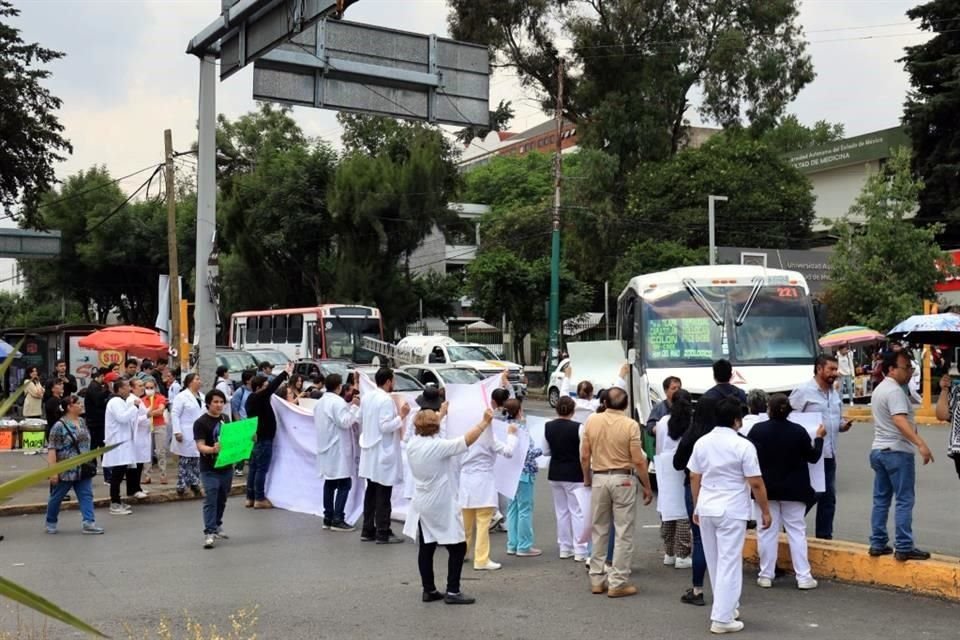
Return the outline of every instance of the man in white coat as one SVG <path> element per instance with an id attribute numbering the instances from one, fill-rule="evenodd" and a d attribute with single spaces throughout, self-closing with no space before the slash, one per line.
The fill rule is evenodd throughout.
<path id="1" fill-rule="evenodd" d="M 364 499 L 363 519 L 361 541 L 374 541 L 378 544 L 391 544 L 403 542 L 402 538 L 395 536 L 390 528 L 392 488 L 402 481 L 402 467 L 401 448 L 403 423 L 411 409 L 406 403 L 398 412 L 391 395 L 394 383 L 394 374 L 390 368 L 382 368 L 375 374 L 376 391 L 365 395 L 361 404 L 361 419 L 359 476 L 367 481 Z"/>
<path id="2" fill-rule="evenodd" d="M 699 526 L 714 599 L 710 631 L 716 634 L 738 632 L 745 627 L 739 619 L 739 602 L 742 588 L 743 564 L 742 554 L 747 522 L 751 517 L 750 491 L 762 511 L 762 529 L 768 529 L 771 524 L 771 516 L 756 450 L 751 442 L 737 433 L 742 425 L 742 413 L 739 401 L 734 398 L 725 398 L 718 403 L 716 417 L 717 427 L 696 441 L 688 465 L 694 505 L 694 523 Z"/>
<path id="3" fill-rule="evenodd" d="M 335 531 L 349 532 L 355 529 L 345 520 L 345 507 L 356 470 L 357 437 L 355 429 L 360 423 L 360 399 L 357 395 L 349 405 L 341 396 L 342 379 L 339 374 L 330 374 L 324 381 L 325 393 L 314 405 L 314 422 L 317 432 L 318 454 L 318 473 L 324 480 L 323 498 L 324 508 L 323 528 Z"/>
<path id="4" fill-rule="evenodd" d="M 105 445 L 120 445 L 103 455 L 103 466 L 111 471 L 110 479 L 111 515 L 128 515 L 133 511 L 121 501 L 120 486 L 126 477 L 128 494 L 139 499 L 145 498 L 146 494 L 135 492 L 139 481 L 139 475 L 136 468 L 136 429 L 141 418 L 147 419 L 146 410 L 135 396 L 128 402 L 131 395 L 131 388 L 129 382 L 118 379 L 114 384 L 114 396 L 108 401 L 105 412 Z"/>

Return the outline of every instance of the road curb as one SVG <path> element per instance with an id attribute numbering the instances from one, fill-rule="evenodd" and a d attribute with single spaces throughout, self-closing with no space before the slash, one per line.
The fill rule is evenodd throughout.
<path id="1" fill-rule="evenodd" d="M 194 497 L 191 492 L 179 497 L 174 490 L 169 490 L 161 493 L 152 493 L 144 500 L 127 499 L 131 505 L 148 505 L 197 500 L 203 497 Z M 33 514 L 46 514 L 47 502 L 16 505 L 0 506 L 0 517 L 28 515 Z M 229 496 L 245 495 L 246 489 L 244 484 L 233 484 Z M 76 499 L 61 503 L 61 511 L 77 510 L 79 505 Z M 94 508 L 110 508 L 110 498 L 101 498 L 94 500 Z"/>
<path id="2" fill-rule="evenodd" d="M 895 590 L 960 602 L 960 563 L 956 557 L 935 555 L 928 561 L 897 562 L 893 556 L 869 557 L 867 545 L 848 542 L 809 539 L 808 544 L 808 555 L 814 577 Z M 756 534 L 749 533 L 744 548 L 744 560 L 753 564 L 759 563 Z M 785 535 L 781 534 L 777 566 L 792 571 L 789 548 Z"/>

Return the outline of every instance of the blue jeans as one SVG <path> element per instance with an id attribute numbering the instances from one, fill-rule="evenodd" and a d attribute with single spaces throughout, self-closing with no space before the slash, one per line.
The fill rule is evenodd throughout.
<path id="1" fill-rule="evenodd" d="M 692 539 L 692 584 L 694 588 L 702 589 L 704 585 L 704 581 L 707 567 L 699 525 L 695 524 L 693 519 L 694 506 L 691 485 L 685 484 L 685 498 L 686 506 L 691 525 Z"/>
<path id="2" fill-rule="evenodd" d="M 83 523 L 95 523 L 92 478 L 82 480 L 72 481 L 60 480 L 56 485 L 52 485 L 47 507 L 46 522 L 48 526 L 55 527 L 57 523 L 62 500 L 71 489 L 74 491 L 81 511 Z"/>
<path id="3" fill-rule="evenodd" d="M 817 495 L 817 508 L 815 530 L 816 538 L 827 540 L 833 539 L 833 523 L 836 510 L 836 475 L 837 467 L 835 458 L 824 458 L 825 484 L 826 491 Z"/>
<path id="4" fill-rule="evenodd" d="M 507 522 L 507 549 L 511 551 L 526 552 L 532 548 L 534 541 L 533 520 L 535 475 L 524 472 L 521 476 L 515 497 L 509 502 L 506 516 Z"/>
<path id="5" fill-rule="evenodd" d="M 324 481 L 323 495 L 324 515 L 324 519 L 327 523 L 336 522 L 345 520 L 345 508 L 352 482 L 351 477 L 339 479 L 328 479 Z"/>
<path id="6" fill-rule="evenodd" d="M 854 392 L 854 380 L 853 376 L 840 376 L 841 384 L 841 403 L 848 397 L 851 405 L 853 404 Z"/>
<path id="7" fill-rule="evenodd" d="M 221 526 L 227 498 L 232 485 L 233 471 L 232 467 L 210 471 L 202 471 L 200 475 L 205 494 L 202 509 L 204 528 L 204 534 L 215 534 Z"/>
<path id="8" fill-rule="evenodd" d="M 246 499 L 260 501 L 265 500 L 265 481 L 272 459 L 273 440 L 258 440 L 254 445 L 249 462 L 247 473 L 246 492 Z"/>
<path id="9" fill-rule="evenodd" d="M 872 450 L 870 454 L 870 464 L 875 473 L 873 504 L 871 520 L 872 533 L 870 539 L 871 548 L 882 548 L 888 544 L 887 520 L 892 499 L 896 495 L 895 517 L 895 550 L 899 552 L 907 552 L 914 549 L 912 530 L 912 512 L 915 501 L 915 459 L 912 453 L 893 451 Z"/>

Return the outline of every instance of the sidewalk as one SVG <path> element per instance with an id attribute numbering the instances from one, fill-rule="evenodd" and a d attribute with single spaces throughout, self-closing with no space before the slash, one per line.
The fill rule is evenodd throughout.
<path id="1" fill-rule="evenodd" d="M 36 513 L 45 511 L 49 491 L 47 483 L 39 483 L 20 492 L 7 501 L 0 503 L 0 516 L 19 515 L 26 513 Z M 0 483 L 6 482 L 24 474 L 47 466 L 45 454 L 26 455 L 20 450 L 0 451 Z M 168 485 L 160 485 L 156 473 L 152 484 L 142 486 L 150 496 L 144 501 L 130 500 L 142 504 L 152 504 L 173 501 L 195 499 L 189 491 L 185 497 L 178 497 L 175 492 L 177 460 L 175 454 L 168 457 Z M 102 474 L 92 480 L 96 507 L 109 506 L 109 487 L 104 484 Z M 242 495 L 245 490 L 246 477 L 234 478 L 232 495 Z M 63 509 L 72 509 L 77 507 L 75 496 L 71 493 L 71 500 L 63 503 Z"/>

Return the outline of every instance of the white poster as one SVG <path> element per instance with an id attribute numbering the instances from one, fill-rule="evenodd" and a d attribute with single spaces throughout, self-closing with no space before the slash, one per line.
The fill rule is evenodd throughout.
<path id="1" fill-rule="evenodd" d="M 518 441 L 511 457 L 497 456 L 494 465 L 495 483 L 498 493 L 509 499 L 513 499 L 516 493 L 525 461 L 526 453 L 530 443 L 529 434 L 525 429 L 517 429 L 516 436 Z M 507 442 L 507 422 L 502 420 L 494 420 L 492 427 L 494 437 L 502 442 Z"/>
<path id="2" fill-rule="evenodd" d="M 822 423 L 822 414 L 818 412 L 814 413 L 792 412 L 788 415 L 788 420 L 804 427 L 807 431 L 812 441 L 815 439 L 817 430 Z M 826 491 L 824 460 L 822 455 L 816 464 L 809 464 L 810 482 L 815 492 L 820 493 Z M 755 424 L 769 420 L 768 414 L 761 414 L 757 416 L 748 416 L 744 418 L 744 423 L 739 433 L 746 437 Z M 747 418 L 751 418 L 748 422 Z"/>
<path id="3" fill-rule="evenodd" d="M 626 360 L 622 345 L 619 341 L 593 341 L 589 342 L 570 342 L 566 344 L 573 370 L 571 382 L 574 389 L 580 381 L 588 380 L 593 384 L 596 391 L 613 386 L 618 381 L 620 369 Z"/>
<path id="4" fill-rule="evenodd" d="M 68 372 L 73 374 L 77 380 L 78 390 L 83 389 L 88 385 L 92 378 L 93 371 L 99 367 L 98 361 L 99 355 L 97 351 L 80 347 L 78 342 L 85 336 L 69 336 L 69 347 Z"/>

